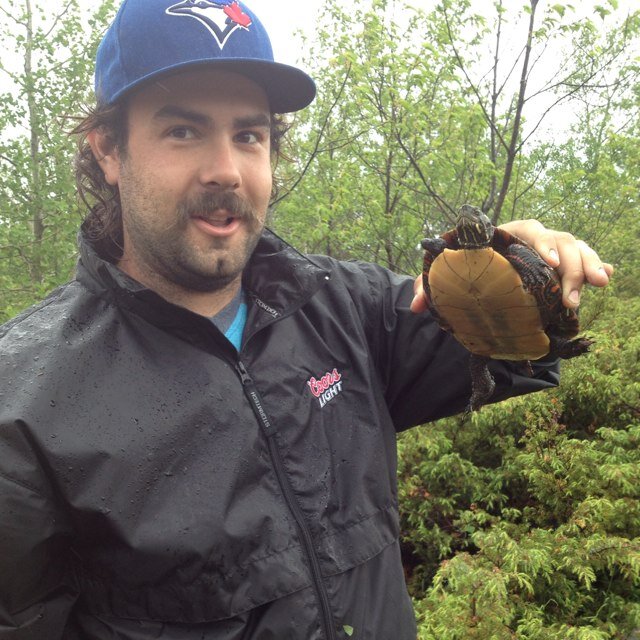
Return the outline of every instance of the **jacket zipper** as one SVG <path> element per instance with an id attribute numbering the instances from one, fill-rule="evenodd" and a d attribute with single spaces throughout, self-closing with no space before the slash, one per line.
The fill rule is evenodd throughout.
<path id="1" fill-rule="evenodd" d="M 280 452 L 272 437 L 275 430 L 264 409 L 263 403 L 252 379 L 241 361 L 237 361 L 236 368 L 253 411 L 261 427 L 266 435 L 270 454 L 276 475 L 287 505 L 295 520 L 302 539 L 304 548 L 311 570 L 312 579 L 320 605 L 324 635 L 327 640 L 337 640 L 334 623 L 328 596 L 321 572 L 319 561 L 313 545 L 312 537 L 299 504 L 284 470 Z"/>

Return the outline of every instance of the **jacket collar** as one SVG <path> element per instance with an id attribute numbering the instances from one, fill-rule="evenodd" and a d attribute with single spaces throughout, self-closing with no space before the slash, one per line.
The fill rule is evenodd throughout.
<path id="1" fill-rule="evenodd" d="M 243 277 L 243 284 L 249 295 L 255 298 L 258 305 L 273 316 L 285 315 L 306 302 L 329 278 L 330 272 L 326 269 L 299 252 L 268 228 L 263 234 L 254 252 Z"/>
<path id="2" fill-rule="evenodd" d="M 329 271 L 299 252 L 269 229 L 265 229 L 243 274 L 243 284 L 249 296 L 254 299 L 259 309 L 273 319 L 289 314 L 307 301 L 329 278 Z M 144 307 L 151 307 L 155 318 L 165 314 L 174 315 L 197 315 L 168 302 L 127 275 L 110 262 L 99 255 L 96 247 L 81 230 L 79 237 L 80 256 L 77 279 L 95 293 L 122 305 L 134 306 L 139 314 Z M 157 315 L 162 310 L 164 314 Z"/>

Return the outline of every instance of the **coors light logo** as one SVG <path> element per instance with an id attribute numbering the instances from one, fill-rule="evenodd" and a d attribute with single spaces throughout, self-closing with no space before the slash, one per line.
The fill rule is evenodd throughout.
<path id="1" fill-rule="evenodd" d="M 319 399 L 320 407 L 324 407 L 327 403 L 335 398 L 342 390 L 341 374 L 334 368 L 332 372 L 326 374 L 319 379 L 312 377 L 307 382 L 312 394 Z"/>

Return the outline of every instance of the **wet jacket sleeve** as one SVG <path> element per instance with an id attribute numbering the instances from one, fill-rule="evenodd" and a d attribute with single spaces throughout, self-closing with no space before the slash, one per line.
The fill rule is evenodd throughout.
<path id="1" fill-rule="evenodd" d="M 0 407 L 0 640 L 57 640 L 62 638 L 66 621 L 75 600 L 75 595 L 66 578 L 67 560 L 64 539 L 68 532 L 64 516 L 57 507 L 55 497 L 44 476 L 41 462 L 30 441 L 26 425 L 17 420 L 9 422 Z"/>
<path id="2" fill-rule="evenodd" d="M 471 379 L 468 367 L 469 353 L 449 334 L 443 331 L 428 312 L 418 315 L 411 312 L 409 308 L 413 295 L 413 279 L 399 276 L 374 265 L 361 265 L 368 281 L 368 302 L 376 311 L 365 312 L 370 328 L 372 348 L 388 405 L 396 427 L 399 431 L 443 417 L 459 413 L 465 409 L 471 393 Z M 496 390 L 490 402 L 555 386 L 559 383 L 558 363 L 555 359 L 547 362 L 539 361 L 533 365 L 533 377 L 528 374 L 521 365 L 493 360 L 490 367 L 496 383 Z"/>

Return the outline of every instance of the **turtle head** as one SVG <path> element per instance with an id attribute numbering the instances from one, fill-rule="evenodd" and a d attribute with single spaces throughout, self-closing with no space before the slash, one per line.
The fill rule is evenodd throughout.
<path id="1" fill-rule="evenodd" d="M 456 225 L 458 240 L 461 247 L 470 249 L 490 246 L 495 228 L 487 216 L 478 208 L 464 204 L 459 210 Z"/>

